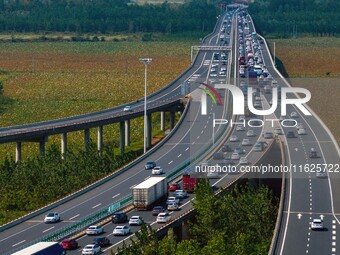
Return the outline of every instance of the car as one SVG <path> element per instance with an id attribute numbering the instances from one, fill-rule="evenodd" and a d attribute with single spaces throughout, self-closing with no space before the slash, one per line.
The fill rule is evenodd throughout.
<path id="1" fill-rule="evenodd" d="M 99 245 L 101 247 L 105 247 L 109 245 L 110 245 L 110 241 L 107 237 L 101 236 L 100 237 L 96 237 L 93 241 L 92 244 Z"/>
<path id="2" fill-rule="evenodd" d="M 53 223 L 57 222 L 61 220 L 61 217 L 59 213 L 55 212 L 51 212 L 49 213 L 45 216 L 44 221 L 46 223 Z"/>
<path id="3" fill-rule="evenodd" d="M 208 171 L 207 172 L 207 178 L 213 178 L 211 179 L 216 178 L 220 178 L 218 171 L 210 170 Z M 216 168 L 217 169 L 218 169 L 219 165 L 217 163 Z"/>
<path id="4" fill-rule="evenodd" d="M 236 148 L 235 146 L 234 153 L 243 154 L 245 153 L 245 151 L 242 147 L 238 146 Z"/>
<path id="5" fill-rule="evenodd" d="M 281 128 L 275 128 L 274 130 L 274 134 L 277 135 L 282 135 L 283 133 Z"/>
<path id="6" fill-rule="evenodd" d="M 89 235 L 96 235 L 100 234 L 104 232 L 104 228 L 100 226 L 94 225 L 90 226 L 86 229 L 86 234 Z"/>
<path id="7" fill-rule="evenodd" d="M 82 255 L 93 255 L 100 254 L 101 252 L 101 247 L 98 245 L 93 244 L 89 244 L 85 246 L 82 250 Z"/>
<path id="8" fill-rule="evenodd" d="M 244 121 L 245 120 L 245 116 L 244 115 L 240 115 L 239 117 L 239 121 Z"/>
<path id="9" fill-rule="evenodd" d="M 78 241 L 77 243 L 76 239 L 70 238 L 68 239 L 66 239 L 61 242 L 62 248 L 65 250 L 70 250 L 77 249 L 78 247 Z"/>
<path id="10" fill-rule="evenodd" d="M 304 128 L 303 124 L 301 123 L 297 123 L 296 126 L 295 126 L 298 131 L 299 129 Z"/>
<path id="11" fill-rule="evenodd" d="M 165 212 L 165 208 L 164 210 L 163 206 L 155 206 L 152 211 L 152 215 L 155 216 L 156 216 L 160 213 Z"/>
<path id="12" fill-rule="evenodd" d="M 142 224 L 142 220 L 143 221 L 141 216 L 132 216 L 129 221 L 129 224 L 130 226 L 135 225 L 140 226 Z"/>
<path id="13" fill-rule="evenodd" d="M 239 141 L 238 137 L 235 135 L 231 135 L 230 138 L 230 142 L 235 142 Z"/>
<path id="14" fill-rule="evenodd" d="M 176 190 L 173 194 L 173 196 L 177 197 L 175 198 L 183 199 L 187 197 L 187 193 L 183 190 Z"/>
<path id="15" fill-rule="evenodd" d="M 224 144 L 226 145 L 223 145 L 221 151 L 224 152 L 231 152 L 232 150 L 228 144 Z"/>
<path id="16" fill-rule="evenodd" d="M 123 110 L 124 112 L 128 112 L 132 111 L 132 110 L 131 106 L 125 106 Z"/>
<path id="17" fill-rule="evenodd" d="M 240 158 L 240 157 L 239 153 L 234 153 L 236 152 L 232 153 L 231 158 L 231 160 L 239 160 Z"/>
<path id="18" fill-rule="evenodd" d="M 127 214 L 122 212 L 114 212 L 112 215 L 111 221 L 113 222 L 111 223 L 123 223 L 127 221 L 128 219 Z"/>
<path id="19" fill-rule="evenodd" d="M 180 201 L 179 198 L 173 197 L 168 197 L 166 204 L 169 205 L 167 204 L 174 203 L 178 203 L 178 205 Z"/>
<path id="20" fill-rule="evenodd" d="M 223 161 L 223 165 L 227 166 L 233 164 L 234 163 L 232 159 L 230 158 L 232 157 L 226 157 Z"/>
<path id="21" fill-rule="evenodd" d="M 309 151 L 309 158 L 317 158 L 318 156 L 316 150 L 314 148 L 310 148 L 312 149 Z"/>
<path id="22" fill-rule="evenodd" d="M 255 136 L 255 134 L 253 130 L 248 130 L 246 134 L 247 137 L 251 137 Z"/>
<path id="23" fill-rule="evenodd" d="M 245 137 L 242 141 L 241 145 L 244 146 L 250 146 L 251 144 L 250 140 L 246 138 Z"/>
<path id="24" fill-rule="evenodd" d="M 299 135 L 307 135 L 307 133 L 305 129 L 304 128 L 300 128 L 300 130 L 299 128 L 297 132 L 298 134 Z"/>
<path id="25" fill-rule="evenodd" d="M 273 137 L 273 133 L 268 131 L 269 132 L 265 132 L 263 135 L 264 138 L 267 139 L 272 139 Z"/>
<path id="26" fill-rule="evenodd" d="M 124 225 L 125 226 L 117 226 L 113 231 L 113 235 L 115 236 L 122 235 L 124 236 L 130 234 L 131 231 L 129 227 Z"/>
<path id="27" fill-rule="evenodd" d="M 244 131 L 245 129 L 243 125 L 237 125 L 236 127 L 236 131 Z"/>
<path id="28" fill-rule="evenodd" d="M 316 175 L 317 178 L 323 178 L 327 177 L 327 175 L 325 171 L 319 171 L 321 172 L 317 172 Z"/>
<path id="29" fill-rule="evenodd" d="M 293 118 L 298 118 L 299 117 L 297 113 L 297 112 L 294 111 L 290 113 L 290 117 Z"/>
<path id="30" fill-rule="evenodd" d="M 168 190 L 171 191 L 175 191 L 179 189 L 180 189 L 180 185 L 177 183 L 171 183 L 169 186 Z"/>
<path id="31" fill-rule="evenodd" d="M 145 168 L 146 170 L 150 169 L 154 169 L 152 168 L 156 167 L 156 163 L 152 161 L 150 161 L 145 164 Z"/>
<path id="32" fill-rule="evenodd" d="M 286 137 L 289 138 L 295 138 L 295 134 L 294 131 L 288 131 Z"/>
<path id="33" fill-rule="evenodd" d="M 320 219 L 313 219 L 312 223 L 311 224 L 311 229 L 314 230 L 323 230 L 323 221 Z"/>
<path id="34" fill-rule="evenodd" d="M 242 165 L 247 164 L 249 163 L 246 157 L 241 157 L 239 163 L 240 164 Z"/>
<path id="35" fill-rule="evenodd" d="M 169 215 L 169 214 L 165 212 L 166 213 L 162 213 L 158 214 L 156 221 L 158 223 L 166 223 L 170 221 L 171 219 L 171 215 Z"/>
<path id="36" fill-rule="evenodd" d="M 153 168 L 152 171 L 152 175 L 160 175 L 164 173 L 163 169 L 159 166 L 157 166 Z"/>
<path id="37" fill-rule="evenodd" d="M 253 150 L 256 151 L 263 151 L 263 148 L 261 143 L 258 142 L 254 145 Z"/>
<path id="38" fill-rule="evenodd" d="M 255 101 L 254 103 L 254 107 L 261 107 L 262 105 L 260 101 Z"/>
<path id="39" fill-rule="evenodd" d="M 174 211 L 179 210 L 179 205 L 176 203 L 170 203 L 169 205 L 168 203 L 167 209 L 170 211 Z"/>
<path id="40" fill-rule="evenodd" d="M 223 159 L 224 158 L 224 154 L 221 152 L 216 152 L 215 154 L 214 152 L 213 159 L 218 160 Z"/>

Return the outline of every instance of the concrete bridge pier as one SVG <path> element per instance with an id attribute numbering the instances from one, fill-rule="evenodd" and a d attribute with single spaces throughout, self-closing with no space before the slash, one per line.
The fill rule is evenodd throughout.
<path id="1" fill-rule="evenodd" d="M 90 129 L 85 129 L 84 132 L 84 148 L 85 152 L 87 152 L 89 147 L 90 139 Z"/>
<path id="2" fill-rule="evenodd" d="M 21 161 L 22 157 L 22 146 L 21 142 L 16 142 L 16 162 L 17 162 Z"/>
<path id="3" fill-rule="evenodd" d="M 129 146 L 130 144 L 130 119 L 126 120 L 125 121 L 125 146 Z"/>
<path id="4" fill-rule="evenodd" d="M 40 157 L 44 156 L 46 148 L 46 143 L 48 140 L 48 136 L 44 136 L 40 142 L 39 140 L 39 147 Z"/>
<path id="5" fill-rule="evenodd" d="M 99 126 L 98 128 L 97 135 L 97 149 L 99 153 L 99 155 L 102 155 L 103 143 L 103 126 Z"/>
<path id="6" fill-rule="evenodd" d="M 124 154 L 125 140 L 125 122 L 121 121 L 123 122 L 120 122 L 120 154 Z"/>
<path id="7" fill-rule="evenodd" d="M 62 133 L 61 138 L 61 155 L 62 159 L 65 159 L 66 158 L 67 144 L 67 133 Z"/>
<path id="8" fill-rule="evenodd" d="M 166 112 L 162 111 L 160 113 L 160 127 L 161 131 L 164 131 L 165 129 L 165 113 Z"/>
<path id="9" fill-rule="evenodd" d="M 171 131 L 174 127 L 175 123 L 175 111 L 172 110 L 170 113 L 170 129 Z"/>

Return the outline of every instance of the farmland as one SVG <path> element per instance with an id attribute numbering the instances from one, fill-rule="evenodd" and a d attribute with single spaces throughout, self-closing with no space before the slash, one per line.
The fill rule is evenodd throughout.
<path id="1" fill-rule="evenodd" d="M 314 37 L 308 38 L 269 40 L 272 51 L 274 40 L 276 44 L 276 55 L 282 62 L 286 71 L 291 79 L 291 84 L 298 87 L 303 87 L 311 91 L 312 98 L 308 105 L 315 111 L 330 129 L 338 142 L 340 144 L 340 128 L 338 123 L 340 103 L 338 96 L 340 92 L 340 66 L 339 62 L 340 54 L 340 39 L 332 37 Z"/>
<path id="2" fill-rule="evenodd" d="M 148 94 L 152 93 L 166 85 L 190 65 L 190 46 L 195 42 L 189 41 L 182 41 L 175 44 L 168 42 L 57 42 L 49 43 L 45 42 L 5 43 L 0 44 L 1 57 L 0 62 L 0 70 L 10 71 L 8 75 L 1 78 L 5 79 L 4 85 L 5 95 L 13 100 L 12 104 L 3 111 L 0 120 L 0 126 L 10 126 L 71 116 L 113 107 L 142 97 L 144 92 L 144 66 L 138 61 L 138 57 L 153 57 L 153 62 L 149 65 L 148 80 Z M 132 136 L 137 141 L 142 135 L 140 121 L 132 121 Z M 8 156 L 13 156 L 14 149 L 13 145 L 0 145 L 1 157 Z M 119 133 L 115 131 L 117 127 L 113 125 L 104 129 L 107 136 L 115 139 Z M 24 144 L 24 154 L 31 154 L 37 151 L 34 145 Z M 70 138 L 70 142 L 78 143 L 81 133 L 76 131 Z M 48 143 L 58 141 L 58 137 L 52 137 Z"/>

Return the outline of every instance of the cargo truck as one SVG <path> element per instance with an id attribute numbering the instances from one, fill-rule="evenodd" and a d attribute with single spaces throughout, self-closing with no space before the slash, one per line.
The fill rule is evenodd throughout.
<path id="1" fill-rule="evenodd" d="M 39 242 L 20 251 L 14 253 L 11 255 L 65 255 L 66 253 L 63 249 L 61 245 L 57 242 Z"/>
<path id="2" fill-rule="evenodd" d="M 150 178 L 132 188 L 133 201 L 134 205 L 137 210 L 148 210 L 152 208 L 152 205 L 158 202 L 166 199 L 168 194 L 168 185 L 166 177 L 150 177 Z"/>

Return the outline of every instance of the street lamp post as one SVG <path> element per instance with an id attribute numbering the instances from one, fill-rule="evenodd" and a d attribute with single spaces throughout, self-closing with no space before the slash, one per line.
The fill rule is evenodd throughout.
<path id="1" fill-rule="evenodd" d="M 144 153 L 146 153 L 146 149 L 147 135 L 147 66 L 152 60 L 152 58 L 140 58 L 139 61 L 143 63 L 145 67 L 145 76 L 144 87 L 145 85 L 144 92 Z"/>

